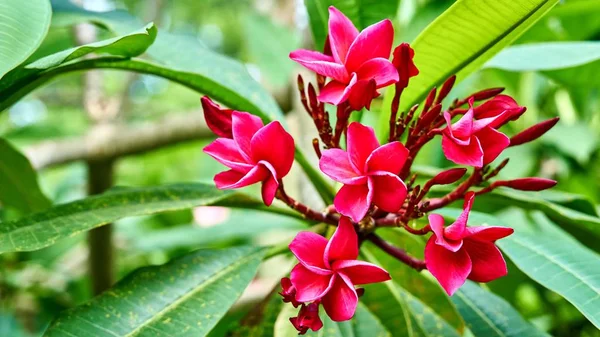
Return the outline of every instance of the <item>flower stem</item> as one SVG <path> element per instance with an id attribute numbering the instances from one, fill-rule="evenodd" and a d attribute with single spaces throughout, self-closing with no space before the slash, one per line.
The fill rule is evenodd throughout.
<path id="1" fill-rule="evenodd" d="M 411 256 L 404 250 L 394 246 L 375 234 L 373 234 L 368 237 L 368 240 L 372 242 L 386 253 L 404 263 L 414 269 L 420 271 L 427 268 L 426 267 L 425 261 L 416 258 Z"/>
<path id="2" fill-rule="evenodd" d="M 306 219 L 312 220 L 329 224 L 334 225 L 338 225 L 339 217 L 333 214 L 324 212 L 318 212 L 312 209 L 303 203 L 299 202 L 287 195 L 283 187 L 283 183 L 280 179 L 279 183 L 279 187 L 276 194 L 276 198 L 282 201 L 291 208 L 302 214 Z"/>

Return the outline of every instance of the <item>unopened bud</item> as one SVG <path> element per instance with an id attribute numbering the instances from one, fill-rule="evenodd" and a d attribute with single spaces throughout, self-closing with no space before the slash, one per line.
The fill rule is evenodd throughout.
<path id="1" fill-rule="evenodd" d="M 233 110 L 229 109 L 223 109 L 218 105 L 211 100 L 208 96 L 201 97 L 201 102 L 206 123 L 210 130 L 218 136 L 220 137 L 231 138 L 233 137 L 232 132 L 232 114 Z"/>
<path id="2" fill-rule="evenodd" d="M 442 172 L 436 175 L 431 181 L 430 185 L 444 185 L 451 184 L 457 181 L 463 177 L 468 170 L 465 168 L 454 168 Z"/>
<path id="3" fill-rule="evenodd" d="M 492 88 L 486 89 L 475 93 L 470 97 L 473 97 L 475 101 L 477 101 L 486 100 L 496 96 L 504 91 L 505 88 L 500 87 L 498 88 Z"/>
<path id="4" fill-rule="evenodd" d="M 447 96 L 453 87 L 455 83 L 456 79 L 456 75 L 452 75 L 445 81 L 441 88 L 435 103 L 441 103 Z"/>
<path id="5" fill-rule="evenodd" d="M 506 181 L 497 182 L 502 186 L 505 186 L 514 189 L 524 191 L 540 191 L 554 187 L 557 183 L 556 181 L 549 179 L 533 177 L 531 178 L 523 178 Z"/>
<path id="6" fill-rule="evenodd" d="M 441 104 L 436 104 L 436 105 L 420 117 L 419 121 L 417 124 L 417 129 L 428 127 L 435 119 L 437 117 L 440 115 L 442 107 Z"/>
<path id="7" fill-rule="evenodd" d="M 419 72 L 413 61 L 414 55 L 414 51 L 408 43 L 403 43 L 394 49 L 392 62 L 398 72 L 399 76 L 399 81 L 396 85 L 402 88 L 406 88 L 408 85 L 410 77 L 413 77 L 419 74 Z"/>
<path id="8" fill-rule="evenodd" d="M 436 87 L 433 87 L 427 96 L 424 104 L 423 111 L 428 111 L 433 104 L 434 101 L 436 96 Z"/>
<path id="9" fill-rule="evenodd" d="M 532 126 L 514 136 L 510 140 L 510 146 L 515 146 L 523 144 L 537 139 L 543 135 L 556 125 L 559 120 L 559 116 L 539 123 Z"/>

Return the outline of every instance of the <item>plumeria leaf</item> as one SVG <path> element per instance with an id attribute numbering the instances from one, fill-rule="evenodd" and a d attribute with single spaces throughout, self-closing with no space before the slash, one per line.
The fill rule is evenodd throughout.
<path id="1" fill-rule="evenodd" d="M 49 337 L 86 336 L 138 336 L 142 335 L 163 336 L 206 336 L 234 303 L 253 278 L 264 255 L 265 250 L 252 247 L 238 247 L 222 250 L 200 250 L 173 260 L 162 266 L 142 268 L 128 276 L 114 287 L 87 303 L 62 313 L 50 326 L 43 336 Z"/>
<path id="2" fill-rule="evenodd" d="M 0 80 L 8 72 L 26 60 L 41 44 L 49 29 L 52 11 L 48 0 L 33 0 L 29 1 L 11 0 L 4 0 L 1 5 L 0 14 L 0 22 L 2 22 L 2 30 L 3 34 L 0 34 Z"/>
<path id="3" fill-rule="evenodd" d="M 33 214 L 15 221 L 3 223 L 0 229 L 0 253 L 19 251 L 30 251 L 39 249 L 49 246 L 62 239 L 74 236 L 80 233 L 115 221 L 122 218 L 190 208 L 202 205 L 224 205 L 232 207 L 241 207 L 265 209 L 270 212 L 280 212 L 294 217 L 298 214 L 274 207 L 266 207 L 260 202 L 242 194 L 229 191 L 220 191 L 211 185 L 201 184 L 179 184 L 154 187 L 134 188 L 119 188 L 103 194 L 65 204 L 55 206 L 43 212 Z"/>
<path id="4" fill-rule="evenodd" d="M 513 235 L 498 241 L 498 245 L 501 249 L 521 271 L 543 286 L 559 294 L 574 305 L 585 317 L 600 329 L 600 280 L 597 276 L 597 272 L 600 268 L 600 259 L 598 254 L 583 246 L 568 234 L 556 226 L 547 224 L 544 227 L 542 223 L 537 222 L 538 228 L 519 226 Z M 497 226 L 505 226 L 499 218 L 479 212 L 471 212 L 469 222 L 471 226 L 483 224 Z M 451 219 L 455 218 L 460 214 L 460 210 L 447 208 L 437 212 Z"/>
<path id="5" fill-rule="evenodd" d="M 8 142 L 4 139 L 0 138 L 0 176 L 0 200 L 4 205 L 13 207 L 25 214 L 46 209 L 51 206 L 50 200 L 45 196 L 37 182 L 37 175 L 27 158 L 22 154 Z"/>
<path id="6" fill-rule="evenodd" d="M 469 280 L 454 295 L 451 299 L 456 306 L 467 323 L 469 329 L 475 337 L 519 337 L 523 336 L 534 337 L 548 337 L 549 335 L 537 329 L 529 323 L 508 303 L 503 299 L 498 296 L 479 287 Z"/>

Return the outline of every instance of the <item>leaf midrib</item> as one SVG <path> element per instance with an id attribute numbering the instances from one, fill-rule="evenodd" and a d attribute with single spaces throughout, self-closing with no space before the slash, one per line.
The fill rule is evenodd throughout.
<path id="1" fill-rule="evenodd" d="M 507 337 L 507 335 L 497 328 L 495 324 L 491 321 L 485 313 L 479 309 L 480 308 L 474 304 L 471 300 L 459 291 L 454 294 L 457 295 L 462 299 L 464 303 L 468 306 L 477 314 L 496 332 L 498 336 L 505 337 Z"/>

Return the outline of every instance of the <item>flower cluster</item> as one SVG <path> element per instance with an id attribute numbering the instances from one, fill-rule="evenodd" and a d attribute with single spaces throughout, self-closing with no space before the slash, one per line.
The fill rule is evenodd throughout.
<path id="1" fill-rule="evenodd" d="M 556 181 L 540 178 L 525 178 L 510 180 L 493 180 L 509 160 L 492 165 L 504 150 L 539 138 L 557 123 L 557 118 L 539 123 L 509 138 L 500 128 L 521 116 L 527 110 L 497 88 L 487 89 L 453 101 L 445 109 L 442 104 L 454 85 L 455 76 L 450 77 L 439 90 L 433 88 L 419 109 L 419 105 L 399 114 L 400 99 L 411 78 L 420 74 L 414 62 L 415 51 L 404 42 L 392 50 L 394 30 L 389 20 L 378 22 L 359 32 L 349 19 L 334 7 L 330 7 L 328 40 L 323 53 L 299 49 L 290 54 L 291 59 L 317 74 L 315 85 L 297 77 L 302 105 L 313 120 L 318 134 L 313 143 L 321 172 L 341 185 L 331 205 L 323 213 L 291 198 L 285 191 L 282 179 L 289 173 L 294 159 L 295 147 L 293 137 L 277 121 L 264 125 L 260 118 L 249 113 L 221 108 L 207 97 L 201 98 L 208 127 L 219 137 L 203 150 L 229 169 L 215 176 L 215 185 L 221 189 L 234 189 L 258 183 L 262 183 L 262 199 L 267 206 L 276 198 L 314 222 L 338 226 L 330 239 L 314 232 L 300 232 L 288 246 L 299 262 L 281 283 L 283 301 L 300 308 L 298 315 L 289 319 L 300 334 L 323 327 L 319 314 L 320 306 L 334 322 L 352 319 L 364 289 L 355 286 L 386 281 L 391 277 L 383 268 L 357 259 L 361 242 L 369 241 L 400 261 L 419 271 L 427 269 L 450 296 L 468 279 L 486 283 L 507 274 L 506 262 L 494 242 L 514 233 L 510 227 L 468 226 L 469 213 L 476 197 L 502 187 L 526 191 L 537 191 L 553 187 Z M 349 123 L 351 112 L 371 107 L 371 102 L 380 95 L 379 89 L 394 85 L 395 92 L 390 108 L 389 133 L 386 144 L 381 144 L 372 128 L 357 122 Z M 441 137 L 442 151 L 448 160 L 459 166 L 445 170 L 428 179 L 413 172 L 412 164 L 422 147 L 436 137 Z M 380 227 L 399 227 L 414 235 L 429 235 L 422 262 L 375 234 Z M 445 218 L 433 211 L 464 199 L 464 211 L 451 225 L 445 227 Z M 442 196 L 430 197 L 430 190 L 437 185 L 452 185 L 454 189 Z M 324 103 L 336 106 L 336 121 L 333 127 Z M 426 217 L 428 223 L 418 229 L 409 224 Z"/>

